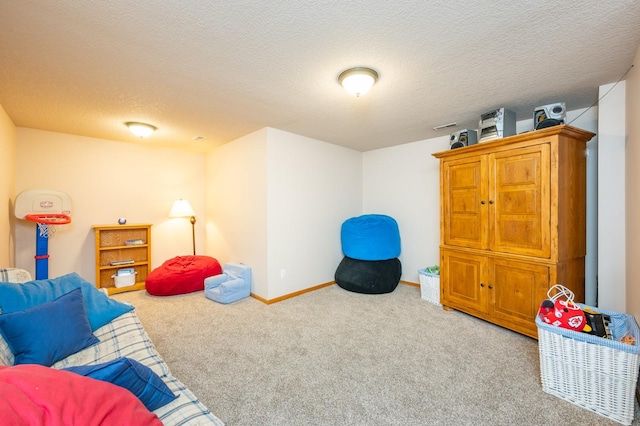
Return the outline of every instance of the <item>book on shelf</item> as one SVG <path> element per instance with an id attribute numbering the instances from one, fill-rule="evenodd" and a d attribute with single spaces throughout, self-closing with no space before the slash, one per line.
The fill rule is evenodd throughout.
<path id="1" fill-rule="evenodd" d="M 112 266 L 124 265 L 131 264 L 135 263 L 133 259 L 124 259 L 126 260 L 121 260 L 111 261 L 110 264 Z"/>
<path id="2" fill-rule="evenodd" d="M 145 244 L 144 240 L 140 239 L 134 239 L 132 240 L 127 240 L 123 243 L 127 246 L 139 245 L 143 245 Z"/>

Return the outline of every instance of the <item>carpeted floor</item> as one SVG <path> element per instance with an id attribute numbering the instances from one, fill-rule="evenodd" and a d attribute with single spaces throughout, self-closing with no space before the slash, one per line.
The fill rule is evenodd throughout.
<path id="1" fill-rule="evenodd" d="M 143 292 L 122 293 L 112 297 L 133 303 L 146 330 L 175 375 L 192 389 L 214 413 L 229 425 L 613 425 L 617 423 L 544 393 L 540 385 L 537 341 L 458 312 L 449 312 L 421 299 L 419 288 L 401 285 L 393 292 L 385 295 L 364 295 L 346 291 L 335 285 L 270 305 L 248 298 L 224 306 L 205 298 L 202 292 L 170 297 L 155 297 Z"/>

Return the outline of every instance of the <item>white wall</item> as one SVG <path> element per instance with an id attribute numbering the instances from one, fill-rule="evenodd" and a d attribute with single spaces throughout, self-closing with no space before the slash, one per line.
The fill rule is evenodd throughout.
<path id="1" fill-rule="evenodd" d="M 359 215 L 362 209 L 362 154 L 356 151 L 275 129 L 268 128 L 267 164 L 268 187 L 267 192 L 268 218 L 268 289 L 267 298 L 271 299 L 327 282 L 333 281 L 336 268 L 343 257 L 340 241 L 340 225 L 348 218 Z"/>
<path id="2" fill-rule="evenodd" d="M 16 155 L 16 194 L 27 189 L 50 189 L 68 193 L 73 200 L 72 223 L 59 227 L 55 236 L 49 240 L 49 276 L 53 277 L 74 271 L 90 282 L 95 282 L 95 242 L 92 224 L 116 224 L 119 217 L 125 217 L 129 223 L 152 223 L 152 267 L 158 266 L 164 261 L 175 256 L 192 253 L 191 226 L 188 220 L 180 218 L 170 219 L 168 215 L 173 202 L 180 197 L 189 200 L 199 218 L 204 218 L 204 158 L 202 154 L 154 147 L 23 128 L 18 128 Z M 35 277 L 35 224 L 19 219 L 16 224 L 16 266 L 29 270 Z M 202 254 L 204 241 L 204 226 L 199 222 L 196 226 L 196 244 Z"/>
<path id="3" fill-rule="evenodd" d="M 320 141 L 271 128 L 265 128 L 213 150 L 206 158 L 207 252 L 222 263 L 241 262 L 251 266 L 253 275 L 252 292 L 263 299 L 270 300 L 331 281 L 342 256 L 340 242 L 340 226 L 345 219 L 360 214 L 362 206 L 361 167 L 361 153 Z"/>
<path id="4" fill-rule="evenodd" d="M 398 223 L 401 239 L 401 253 L 399 257 L 402 264 L 402 280 L 417 283 L 419 279 L 418 271 L 428 266 L 439 264 L 440 203 L 439 161 L 430 154 L 449 149 L 449 135 L 441 137 L 365 152 L 363 156 L 363 214 L 383 214 L 393 217 Z"/>
<path id="5" fill-rule="evenodd" d="M 206 157 L 206 185 L 207 237 L 206 250 L 209 255 L 215 258 L 221 263 L 243 263 L 252 267 L 253 283 L 252 292 L 266 298 L 268 281 L 267 248 L 267 129 L 265 128 L 214 149 Z"/>
<path id="6" fill-rule="evenodd" d="M 15 196 L 15 168 L 16 130 L 15 126 L 2 107 L 0 105 L 0 199 L 3 207 L 0 208 L 0 268 L 10 267 L 14 266 L 14 244 L 13 225 L 15 221 L 13 213 L 13 200 Z"/>
<path id="7" fill-rule="evenodd" d="M 599 114 L 598 118 L 599 136 L 599 150 L 598 157 L 599 175 L 598 190 L 599 196 L 598 271 L 599 275 L 598 306 L 608 310 L 624 312 L 626 295 L 625 250 L 625 145 L 626 141 L 625 122 L 625 81 L 616 84 L 602 85 L 599 92 Z"/>

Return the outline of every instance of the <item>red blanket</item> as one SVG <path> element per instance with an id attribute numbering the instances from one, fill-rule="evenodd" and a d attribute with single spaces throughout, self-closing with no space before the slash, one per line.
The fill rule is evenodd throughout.
<path id="1" fill-rule="evenodd" d="M 61 426 L 75 425 L 92 426 L 124 425 L 161 426 L 162 424 L 155 414 L 148 411 L 142 403 L 129 391 L 116 385 L 82 376 L 74 373 L 37 365 L 24 364 L 11 367 L 0 366 L 0 425 L 32 425 Z"/>

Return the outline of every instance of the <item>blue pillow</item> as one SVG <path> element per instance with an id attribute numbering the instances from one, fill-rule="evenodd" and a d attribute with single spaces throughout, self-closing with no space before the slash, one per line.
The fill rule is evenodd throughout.
<path id="1" fill-rule="evenodd" d="M 75 272 L 52 279 L 36 280 L 21 284 L 0 282 L 0 313 L 8 313 L 22 311 L 40 304 L 51 301 L 75 289 L 81 288 L 87 315 L 91 326 L 91 330 L 95 331 L 117 317 L 132 310 L 134 307 L 111 299 L 89 282 L 83 279 Z"/>
<path id="2" fill-rule="evenodd" d="M 14 355 L 14 365 L 21 364 L 37 364 L 49 366 L 70 355 L 99 342 L 98 338 L 93 335 L 90 326 L 85 310 L 81 290 L 77 289 L 50 302 L 44 303 L 20 312 L 0 314 L 0 331 Z"/>
<path id="3" fill-rule="evenodd" d="M 149 368 L 130 358 L 123 357 L 109 362 L 93 365 L 67 367 L 62 369 L 99 380 L 108 382 L 130 390 L 146 406 L 148 410 L 153 411 L 167 404 L 177 398 L 157 374 Z"/>

